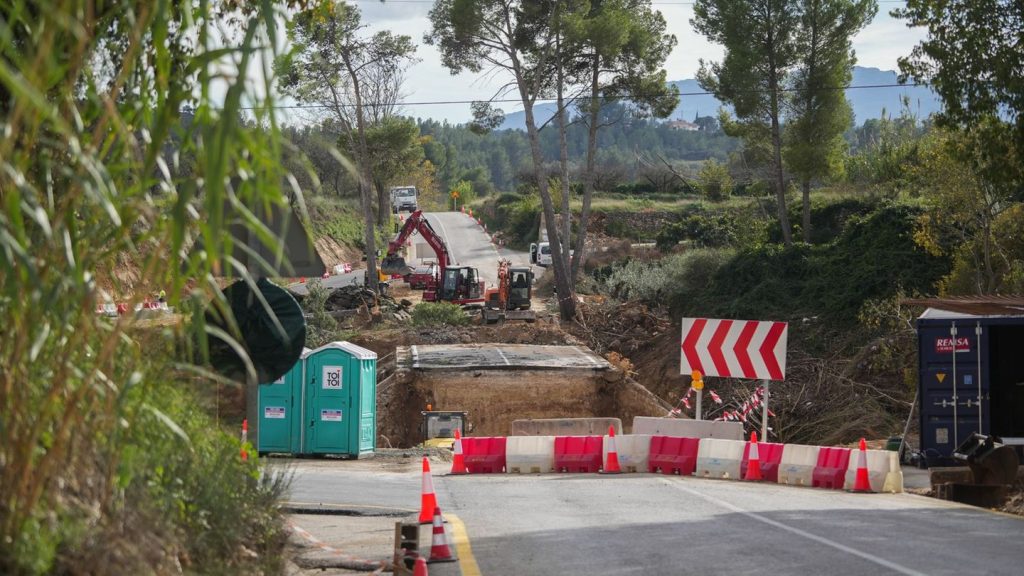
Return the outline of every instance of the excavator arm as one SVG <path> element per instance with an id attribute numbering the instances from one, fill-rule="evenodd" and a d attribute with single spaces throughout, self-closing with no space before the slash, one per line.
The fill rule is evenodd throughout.
<path id="1" fill-rule="evenodd" d="M 410 268 L 400 254 L 405 243 L 414 232 L 418 232 L 432 248 L 435 253 L 439 270 L 442 276 L 451 260 L 447 247 L 442 239 L 433 229 L 429 222 L 419 209 L 410 215 L 405 222 L 397 237 L 389 243 L 387 254 L 381 263 L 381 270 L 386 274 L 407 274 Z"/>

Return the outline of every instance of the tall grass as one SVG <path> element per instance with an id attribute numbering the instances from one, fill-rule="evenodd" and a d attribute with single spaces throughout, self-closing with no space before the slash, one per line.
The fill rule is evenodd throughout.
<path id="1" fill-rule="evenodd" d="M 255 207 L 287 203 L 276 118 L 259 106 L 246 123 L 241 109 L 269 92 L 278 8 L 270 2 L 171 1 L 167 2 L 16 0 L 0 4 L 0 364 L 0 573 L 119 573 L 235 570 L 261 554 L 240 552 L 243 537 L 259 545 L 276 539 L 273 519 L 260 517 L 281 486 L 262 479 L 256 467 L 237 462 L 238 444 L 196 415 L 184 390 L 208 380 L 201 353 L 206 338 L 219 333 L 196 313 L 189 336 L 177 326 L 157 335 L 134 328 L 131 316 L 108 320 L 93 312 L 107 295 L 135 300 L 163 288 L 173 303 L 212 301 L 226 308 L 216 277 L 249 277 L 232 258 L 228 227 L 235 218 L 258 233 L 265 244 L 278 246 L 272 234 L 252 215 Z M 142 280 L 131 286 L 117 280 L 116 270 L 127 260 L 138 264 Z M 261 530 L 223 530 L 227 513 Z M 236 70 L 262 68 L 266 78 L 258 85 Z M 189 252 L 196 238 L 206 249 Z"/>

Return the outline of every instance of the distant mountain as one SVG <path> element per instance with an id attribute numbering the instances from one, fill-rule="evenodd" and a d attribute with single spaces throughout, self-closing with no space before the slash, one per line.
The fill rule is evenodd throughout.
<path id="1" fill-rule="evenodd" d="M 883 109 L 890 115 L 898 115 L 903 105 L 903 98 L 907 97 L 912 112 L 922 119 L 940 110 L 941 104 L 937 96 L 927 87 L 906 86 L 902 87 L 868 88 L 851 88 L 846 90 L 846 95 L 854 111 L 856 126 L 868 119 L 881 117 Z M 717 99 L 704 93 L 695 79 L 687 79 L 669 83 L 678 87 L 681 96 L 679 104 L 670 118 L 677 119 L 693 120 L 695 116 L 716 116 L 721 104 Z M 853 71 L 851 86 L 888 86 L 897 83 L 897 72 L 856 66 Z M 500 129 L 525 129 L 525 115 L 522 111 L 507 114 Z M 539 125 L 554 116 L 556 106 L 552 102 L 535 105 L 534 112 Z"/>

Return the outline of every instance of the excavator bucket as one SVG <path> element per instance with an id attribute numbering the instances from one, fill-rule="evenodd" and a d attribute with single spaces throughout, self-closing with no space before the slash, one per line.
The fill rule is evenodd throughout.
<path id="1" fill-rule="evenodd" d="M 398 274 L 399 275 L 404 275 L 412 271 L 412 269 L 401 256 L 387 256 L 380 262 L 380 269 L 382 273 L 390 275 Z"/>

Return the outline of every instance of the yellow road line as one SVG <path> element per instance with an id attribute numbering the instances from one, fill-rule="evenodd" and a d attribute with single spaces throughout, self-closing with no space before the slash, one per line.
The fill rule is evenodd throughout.
<path id="1" fill-rule="evenodd" d="M 454 543 L 456 548 L 461 574 L 464 576 L 481 576 L 481 572 L 473 554 L 465 526 L 461 520 L 456 515 L 449 513 L 443 513 L 444 518 L 450 523 L 452 530 Z"/>

